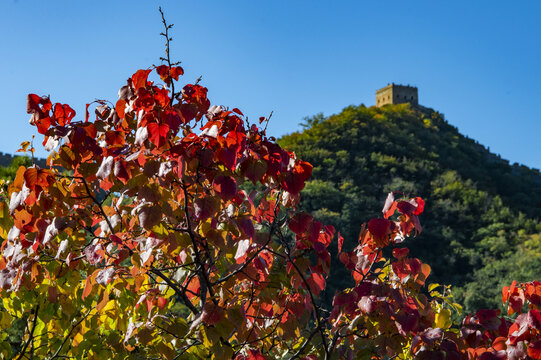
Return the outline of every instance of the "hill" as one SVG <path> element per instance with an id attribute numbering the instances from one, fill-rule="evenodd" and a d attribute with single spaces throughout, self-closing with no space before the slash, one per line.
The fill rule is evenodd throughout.
<path id="1" fill-rule="evenodd" d="M 349 106 L 339 114 L 325 118 L 321 114 L 305 119 L 304 130 L 282 137 L 279 141 L 280 145 L 296 152 L 298 156 L 314 165 L 313 175 L 302 194 L 302 206 L 323 221 L 335 225 L 345 236 L 347 248 L 351 248 L 356 244 L 360 222 L 379 214 L 388 191 L 399 191 L 422 197 L 426 200 L 425 214 L 421 218 L 423 232 L 411 245 L 412 255 L 432 265 L 432 281 L 454 285 L 455 294 L 468 309 L 498 307 L 499 289 L 511 280 L 530 280 L 541 277 L 541 226 L 539 220 L 541 205 L 541 176 L 538 170 L 515 164 L 502 159 L 477 142 L 462 135 L 439 112 L 413 109 L 408 103 L 381 107 Z M 349 281 L 343 274 L 335 273 L 329 282 L 336 285 Z"/>

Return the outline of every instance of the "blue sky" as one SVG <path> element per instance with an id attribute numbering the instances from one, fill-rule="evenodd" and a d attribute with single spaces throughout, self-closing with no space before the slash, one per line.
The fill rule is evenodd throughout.
<path id="1" fill-rule="evenodd" d="M 390 82 L 418 85 L 420 103 L 438 110 L 464 134 L 477 140 L 510 161 L 541 169 L 541 118 L 538 109 L 541 96 L 537 93 L 541 79 L 541 29 L 539 25 L 541 2 L 536 0 L 516 2 L 504 1 L 307 1 L 183 1 L 81 1 L 3 0 L 0 4 L 0 66 L 4 84 L 0 89 L 1 152 L 14 152 L 20 143 L 37 133 L 28 123 L 26 96 L 29 92 L 51 96 L 52 101 L 70 104 L 82 116 L 86 103 L 96 99 L 116 100 L 118 90 L 135 70 L 157 64 L 163 52 L 162 31 L 158 7 L 163 6 L 169 22 L 173 23 L 173 56 L 181 61 L 186 72 L 183 81 L 192 83 L 201 74 L 212 103 L 239 108 L 252 119 L 274 113 L 268 133 L 278 136 L 298 130 L 303 117 L 322 112 L 329 116 L 349 105 L 374 105 L 374 91 Z M 38 156 L 47 155 L 38 145 Z"/>

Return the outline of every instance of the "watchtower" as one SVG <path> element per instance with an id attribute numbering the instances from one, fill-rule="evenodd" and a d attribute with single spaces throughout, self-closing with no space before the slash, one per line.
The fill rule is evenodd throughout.
<path id="1" fill-rule="evenodd" d="M 391 83 L 385 87 L 380 89 L 376 91 L 376 106 L 380 107 L 387 104 L 392 104 L 409 103 L 413 104 L 418 105 L 418 91 L 417 87 L 402 85 Z"/>

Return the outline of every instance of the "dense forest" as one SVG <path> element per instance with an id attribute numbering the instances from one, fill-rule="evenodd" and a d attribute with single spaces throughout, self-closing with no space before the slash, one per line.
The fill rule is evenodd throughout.
<path id="1" fill-rule="evenodd" d="M 541 225 L 539 221 L 541 206 L 541 178 L 539 171 L 516 164 L 511 165 L 475 141 L 462 135 L 437 112 L 425 109 L 416 109 L 408 104 L 381 107 L 349 106 L 340 113 L 326 118 L 320 114 L 306 119 L 302 125 L 305 130 L 282 137 L 278 142 L 314 165 L 313 175 L 302 194 L 302 206 L 323 221 L 335 225 L 346 237 L 345 246 L 352 248 L 356 245 L 359 226 L 363 221 L 380 213 L 382 204 L 389 191 L 398 191 L 426 199 L 426 211 L 421 220 L 424 232 L 411 243 L 412 255 L 432 265 L 432 281 L 452 285 L 454 294 L 467 310 L 498 307 L 501 287 L 514 279 L 528 281 L 541 278 Z M 330 284 L 339 289 L 348 278 L 338 271 L 331 276 Z"/>

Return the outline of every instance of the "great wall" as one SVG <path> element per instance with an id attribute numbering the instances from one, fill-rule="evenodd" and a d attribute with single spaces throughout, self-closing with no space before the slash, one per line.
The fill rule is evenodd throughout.
<path id="1" fill-rule="evenodd" d="M 0 152 L 0 166 L 5 167 L 6 167 L 10 166 L 14 158 L 19 157 L 27 157 L 29 156 L 21 155 L 14 155 L 6 153 Z M 34 158 L 34 163 L 43 168 L 46 167 L 46 159 L 40 158 Z"/>

